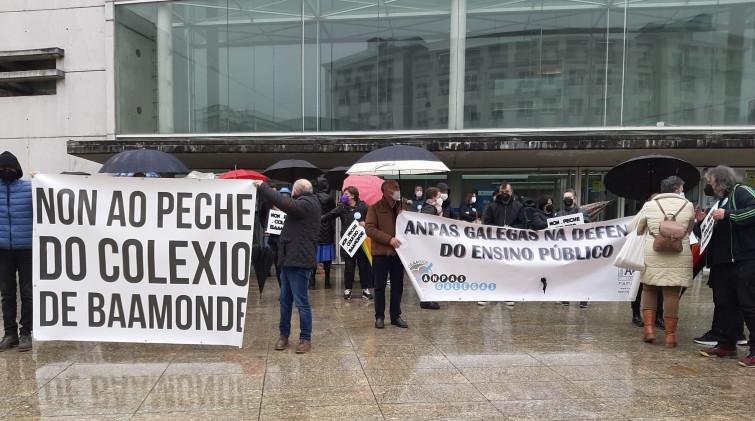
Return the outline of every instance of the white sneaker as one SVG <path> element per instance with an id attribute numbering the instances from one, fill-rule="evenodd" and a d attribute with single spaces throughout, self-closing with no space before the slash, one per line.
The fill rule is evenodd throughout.
<path id="1" fill-rule="evenodd" d="M 511 301 L 507 301 L 504 303 L 508 306 L 513 307 L 515 304 L 516 303 Z"/>
<path id="2" fill-rule="evenodd" d="M 477 304 L 479 306 L 484 306 L 489 302 L 485 301 L 478 301 Z"/>
<path id="3" fill-rule="evenodd" d="M 348 289 L 347 288 L 344 292 L 343 296 L 344 300 L 347 300 L 351 298 L 351 291 Z"/>

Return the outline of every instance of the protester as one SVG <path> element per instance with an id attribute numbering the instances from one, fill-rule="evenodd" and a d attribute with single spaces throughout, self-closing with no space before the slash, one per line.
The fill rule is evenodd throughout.
<path id="1" fill-rule="evenodd" d="M 711 216 L 715 223 L 707 248 L 707 264 L 710 269 L 710 282 L 713 286 L 714 302 L 719 312 L 724 333 L 715 346 L 700 350 L 700 354 L 707 357 L 737 357 L 736 345 L 738 338 L 737 313 L 740 312 L 750 333 L 748 356 L 739 361 L 740 366 L 755 368 L 755 295 L 755 283 L 751 282 L 755 274 L 755 207 L 755 191 L 751 187 L 739 184 L 740 180 L 732 168 L 720 165 L 706 173 L 707 188 L 718 200 L 718 208 L 710 212 Z M 698 222 L 695 226 L 696 234 L 700 234 L 700 224 L 705 217 L 699 206 L 695 208 L 695 217 Z"/>
<path id="2" fill-rule="evenodd" d="M 523 205 L 514 199 L 514 191 L 511 185 L 504 180 L 499 186 L 498 193 L 483 213 L 483 224 L 523 229 L 527 229 L 527 221 L 523 209 Z M 486 305 L 487 301 L 479 301 L 478 305 L 482 306 Z M 513 306 L 515 302 L 509 301 L 504 302 L 509 306 Z"/>
<path id="3" fill-rule="evenodd" d="M 546 195 L 539 198 L 536 203 L 535 210 L 532 214 L 531 218 L 529 218 L 529 228 L 535 230 L 542 230 L 548 227 L 547 219 L 553 216 L 553 208 L 551 196 Z"/>
<path id="4" fill-rule="evenodd" d="M 442 212 L 443 212 L 442 205 L 444 201 L 441 196 L 439 188 L 431 187 L 426 190 L 425 197 L 425 202 L 420 213 L 441 216 Z M 421 301 L 419 306 L 423 309 L 440 309 L 439 303 L 428 301 Z"/>
<path id="5" fill-rule="evenodd" d="M 628 226 L 628 231 L 649 232 L 644 238 L 644 256 L 646 268 L 640 279 L 643 285 L 641 306 L 644 327 L 643 341 L 652 343 L 655 339 L 655 325 L 658 291 L 662 291 L 664 303 L 663 307 L 665 330 L 665 348 L 672 348 L 677 346 L 675 334 L 678 320 L 680 288 L 689 286 L 692 280 L 692 259 L 689 242 L 689 235 L 694 226 L 694 212 L 693 205 L 683 197 L 683 180 L 676 176 L 672 176 L 661 181 L 660 189 L 661 193 L 646 203 Z M 659 231 L 662 222 L 669 218 L 675 220 L 684 228 L 685 232 L 681 242 L 682 247 L 681 252 L 669 251 L 655 251 L 654 246 L 657 237 L 661 236 Z"/>
<path id="6" fill-rule="evenodd" d="M 330 220 L 321 222 L 320 233 L 319 232 L 317 251 L 317 263 L 323 263 L 324 275 L 324 289 L 331 289 L 330 272 L 332 261 L 335 256 L 334 248 L 335 232 L 335 225 L 332 219 Z M 331 195 L 331 190 L 327 180 L 324 176 L 320 176 L 316 179 L 315 190 L 315 196 L 318 200 L 320 204 L 320 216 L 325 215 L 336 207 L 335 201 Z M 313 271 L 309 280 L 309 289 L 316 289 L 315 271 Z"/>
<path id="7" fill-rule="evenodd" d="M 526 227 L 528 229 L 534 230 L 533 225 L 533 219 L 535 218 L 535 214 L 538 212 L 537 207 L 537 201 L 533 198 L 527 197 L 523 197 L 520 201 L 523 207 L 523 211 L 525 218 L 527 222 Z"/>
<path id="8" fill-rule="evenodd" d="M 344 276 L 345 288 L 343 296 L 345 300 L 351 299 L 351 291 L 355 279 L 356 265 L 359 269 L 360 282 L 362 289 L 362 298 L 367 299 L 373 299 L 372 293 L 370 295 L 369 289 L 372 285 L 372 267 L 367 256 L 362 248 L 359 246 L 353 256 L 349 256 L 347 252 L 341 248 L 340 253 L 345 265 L 344 270 Z M 353 186 L 344 187 L 341 203 L 332 210 L 321 217 L 321 221 L 331 221 L 338 217 L 341 221 L 341 235 L 342 237 L 354 220 L 361 222 L 365 220 L 368 210 L 368 205 L 363 201 L 359 199 L 359 192 L 357 188 Z"/>
<path id="9" fill-rule="evenodd" d="M 420 212 L 425 201 L 422 186 L 415 186 L 414 191 L 414 198 L 411 199 L 411 211 L 416 212 Z"/>
<path id="10" fill-rule="evenodd" d="M 281 268 L 277 261 L 278 251 L 278 246 L 280 235 L 278 234 L 270 234 L 266 231 L 269 223 L 268 217 L 270 209 L 281 210 L 274 206 L 273 206 L 268 202 L 263 202 L 261 206 L 265 206 L 268 210 L 263 223 L 262 220 L 262 215 L 260 215 L 261 221 L 261 226 L 263 226 L 265 230 L 265 237 L 267 241 L 267 246 L 273 251 L 273 260 L 276 270 L 276 277 L 280 288 L 281 284 Z M 291 191 L 286 186 L 278 190 L 284 197 L 291 198 Z M 277 188 L 270 187 L 274 190 Z"/>
<path id="11" fill-rule="evenodd" d="M 291 199 L 273 190 L 266 184 L 258 180 L 253 182 L 258 189 L 259 197 L 263 200 L 268 201 L 287 214 L 286 221 L 281 232 L 279 242 L 278 263 L 281 268 L 280 309 L 280 336 L 275 345 L 275 350 L 284 350 L 288 345 L 291 326 L 292 304 L 296 304 L 299 313 L 300 335 L 295 353 L 307 353 L 311 347 L 312 316 L 308 296 L 307 283 L 311 273 L 317 265 L 317 244 L 320 227 L 320 204 L 317 198 L 313 196 L 311 183 L 303 178 L 294 183 Z"/>
<path id="12" fill-rule="evenodd" d="M 441 216 L 448 218 L 454 219 L 458 219 L 458 216 L 456 212 L 454 212 L 453 208 L 449 199 L 450 191 L 449 186 L 445 183 L 441 182 L 436 185 L 436 189 L 440 190 L 441 195 L 440 196 L 443 200 Z"/>
<path id="13" fill-rule="evenodd" d="M 558 211 L 557 211 L 555 216 L 558 217 L 580 213 L 582 214 L 584 223 L 589 223 L 590 221 L 588 212 L 586 210 L 579 208 L 578 203 L 576 192 L 574 189 L 569 189 L 565 191 L 563 197 L 563 201 L 564 207 Z"/>
<path id="14" fill-rule="evenodd" d="M 0 351 L 6 351 L 17 346 L 19 353 L 32 350 L 33 310 L 32 253 L 33 210 L 31 182 L 20 179 L 23 174 L 19 161 L 11 152 L 5 151 L 0 156 L 0 219 L 0 292 L 2 296 L 2 309 L 4 325 L 4 335 L 0 343 Z M 21 317 L 17 322 L 17 292 L 21 300 Z"/>
<path id="15" fill-rule="evenodd" d="M 563 196 L 563 201 L 564 207 L 555 213 L 555 217 L 559 217 L 581 213 L 583 218 L 583 223 L 590 223 L 588 212 L 578 207 L 576 191 L 573 189 L 567 189 Z M 588 308 L 588 301 L 581 301 L 579 304 L 580 308 Z M 569 301 L 562 301 L 562 306 L 569 306 Z"/>
<path id="16" fill-rule="evenodd" d="M 372 241 L 374 285 L 376 328 L 384 329 L 385 293 L 386 285 L 389 275 L 391 284 L 390 301 L 390 306 L 389 310 L 392 324 L 402 328 L 408 328 L 408 324 L 400 317 L 401 313 L 400 305 L 403 291 L 403 281 L 404 269 L 401 261 L 396 252 L 396 248 L 401 247 L 401 243 L 396 237 L 396 219 L 402 210 L 401 195 L 398 183 L 394 180 L 387 180 L 381 186 L 383 197 L 376 203 L 369 208 L 365 222 L 366 233 Z"/>
<path id="17" fill-rule="evenodd" d="M 476 192 L 472 191 L 467 194 L 464 202 L 460 205 L 459 210 L 459 219 L 469 222 L 475 222 L 479 218 L 478 211 L 476 206 L 477 198 Z"/>

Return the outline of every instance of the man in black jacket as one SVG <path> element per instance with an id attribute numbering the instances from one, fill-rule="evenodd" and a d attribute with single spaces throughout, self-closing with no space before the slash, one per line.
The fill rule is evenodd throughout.
<path id="1" fill-rule="evenodd" d="M 738 363 L 742 366 L 755 369 L 755 293 L 755 205 L 755 190 L 748 186 L 738 184 L 739 178 L 732 168 L 721 165 L 710 170 L 706 175 L 706 194 L 710 193 L 718 199 L 718 209 L 711 211 L 711 217 L 715 222 L 707 249 L 707 264 L 710 268 L 709 283 L 713 285 L 714 303 L 720 315 L 721 325 L 725 330 L 715 346 L 701 350 L 700 354 L 707 357 L 737 357 L 736 344 L 739 337 L 737 317 L 739 311 L 750 333 L 748 355 Z M 698 206 L 695 210 L 696 218 L 698 222 L 695 227 L 696 234 L 701 234 L 700 225 L 705 216 Z"/>
<path id="2" fill-rule="evenodd" d="M 309 276 L 317 265 L 316 258 L 317 242 L 320 229 L 320 205 L 318 199 L 313 196 L 311 183 L 303 178 L 294 183 L 291 198 L 286 197 L 260 181 L 254 181 L 261 199 L 270 202 L 288 215 L 279 238 L 278 264 L 281 268 L 280 313 L 280 336 L 275 346 L 275 350 L 283 350 L 287 347 L 291 326 L 292 304 L 295 302 L 298 309 L 300 321 L 300 336 L 295 353 L 307 353 L 311 347 L 312 318 L 307 289 Z"/>

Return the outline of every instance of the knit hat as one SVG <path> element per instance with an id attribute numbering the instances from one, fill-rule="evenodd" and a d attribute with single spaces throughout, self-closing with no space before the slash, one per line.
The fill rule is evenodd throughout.
<path id="1" fill-rule="evenodd" d="M 17 174 L 17 178 L 21 178 L 23 175 L 22 169 L 18 160 L 15 155 L 8 151 L 4 151 L 0 156 L 0 167 L 10 167 L 15 169 Z"/>
<path id="2" fill-rule="evenodd" d="M 441 182 L 439 182 L 436 187 L 437 189 L 441 191 L 445 190 L 449 190 L 449 186 L 445 183 Z"/>

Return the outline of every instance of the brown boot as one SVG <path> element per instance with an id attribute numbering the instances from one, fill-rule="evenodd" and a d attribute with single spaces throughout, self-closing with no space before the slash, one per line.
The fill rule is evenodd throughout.
<path id="1" fill-rule="evenodd" d="M 656 309 L 643 309 L 642 314 L 644 326 L 643 341 L 650 343 L 655 340 L 655 332 L 654 325 L 656 313 Z"/>
<path id="2" fill-rule="evenodd" d="M 311 342 L 308 340 L 304 339 L 300 339 L 295 351 L 297 354 L 301 354 L 309 352 L 311 348 Z"/>
<path id="3" fill-rule="evenodd" d="M 665 331 L 665 348 L 673 348 L 677 346 L 676 338 L 675 337 L 675 333 L 678 321 L 678 318 L 668 317 L 664 317 Z"/>
<path id="4" fill-rule="evenodd" d="M 282 335 L 281 335 L 275 345 L 274 349 L 280 351 L 285 349 L 288 345 L 288 338 Z"/>

